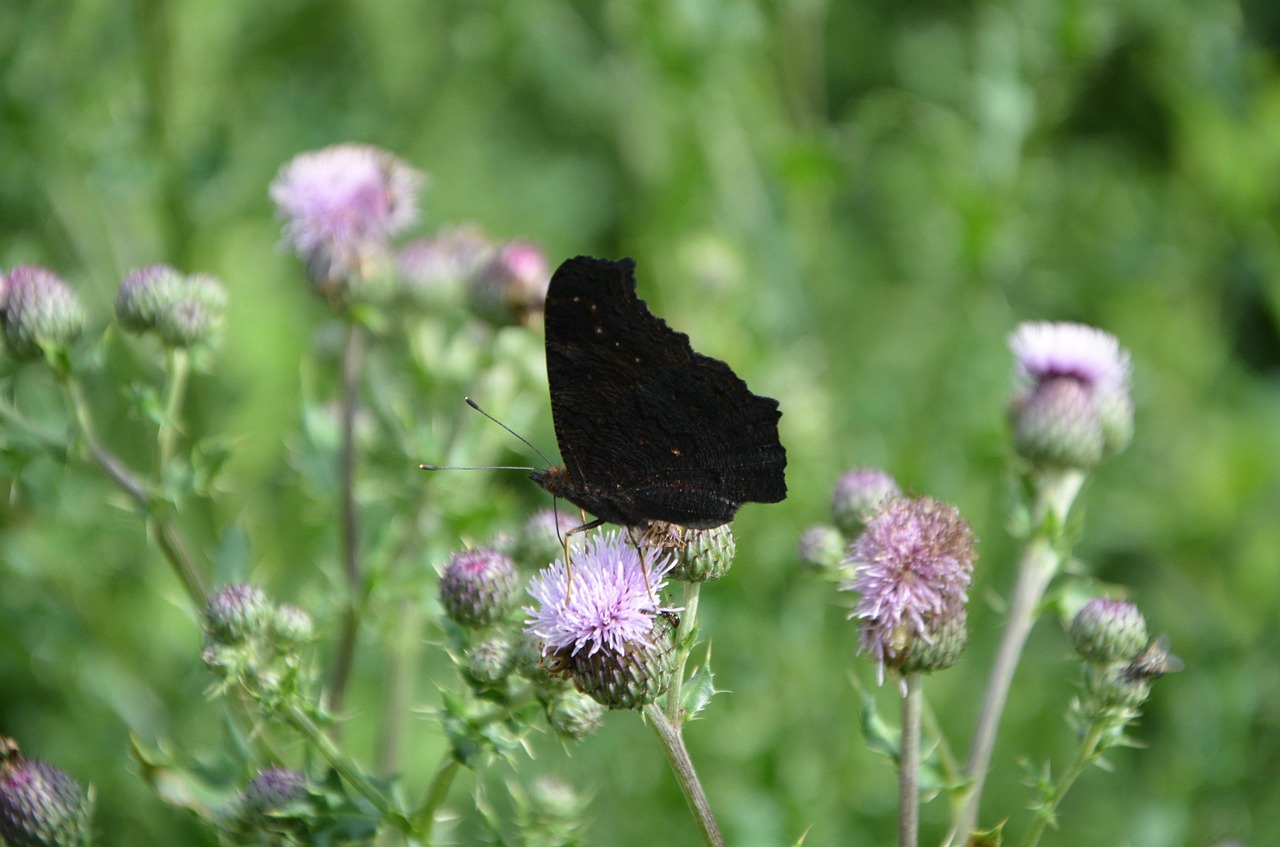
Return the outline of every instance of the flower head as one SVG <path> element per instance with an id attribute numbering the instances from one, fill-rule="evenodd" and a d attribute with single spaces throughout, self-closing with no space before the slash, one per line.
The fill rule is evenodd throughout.
<path id="1" fill-rule="evenodd" d="M 241 799 L 245 813 L 261 816 L 303 798 L 306 793 L 306 779 L 301 773 L 284 767 L 272 766 L 260 771 L 244 790 Z"/>
<path id="2" fill-rule="evenodd" d="M 503 618 L 514 606 L 518 589 L 516 564 L 505 554 L 489 547 L 455 552 L 441 576 L 439 586 L 441 603 L 450 619 L 461 626 L 471 628 L 484 628 Z"/>
<path id="3" fill-rule="evenodd" d="M 1016 362 L 1017 389 L 1010 408 L 1018 452 L 1037 464 L 1090 469 L 1106 456 L 1121 451 L 1132 437 L 1133 412 L 1129 386 L 1130 359 L 1113 335 L 1082 324 L 1037 322 L 1021 324 L 1009 340 Z"/>
<path id="4" fill-rule="evenodd" d="M 1083 658 L 1100 663 L 1126 662 L 1135 658 L 1147 644 L 1148 636 L 1145 618 L 1134 604 L 1127 601 L 1099 597 L 1091 600 L 1080 609 L 1072 620 L 1068 634 L 1073 647 Z"/>
<path id="5" fill-rule="evenodd" d="M 542 640 L 545 654 L 567 651 L 574 655 L 585 650 L 588 655 L 604 650 L 616 654 L 625 654 L 629 645 L 646 644 L 656 616 L 661 610 L 654 600 L 665 586 L 665 575 L 673 563 L 666 557 L 655 557 L 655 561 L 642 564 L 639 555 L 620 532 L 610 532 L 589 538 L 584 549 L 573 556 L 572 578 L 563 561 L 558 561 L 541 571 L 531 580 L 528 591 L 539 604 L 536 608 L 529 607 L 526 631 Z"/>
<path id="6" fill-rule="evenodd" d="M 496 325 L 526 323 L 543 309 L 550 278 L 550 270 L 545 256 L 537 246 L 525 241 L 514 241 L 503 245 L 472 275 L 468 291 L 468 304 L 477 315 Z"/>
<path id="7" fill-rule="evenodd" d="M 462 286 L 478 272 L 491 254 L 494 248 L 487 236 L 478 228 L 469 224 L 442 229 L 434 235 L 413 240 L 400 249 L 396 261 L 403 291 L 409 300 L 425 305 L 435 305 L 442 301 L 447 301 L 462 290 Z"/>
<path id="8" fill-rule="evenodd" d="M 833 518 L 838 528 L 849 538 L 861 531 L 866 522 L 888 501 L 901 495 L 901 490 L 892 476 L 882 470 L 874 468 L 855 468 L 845 473 L 838 481 L 833 492 L 831 508 Z"/>
<path id="9" fill-rule="evenodd" d="M 938 670 L 954 664 L 965 644 L 966 601 L 975 555 L 972 531 L 954 507 L 926 498 L 893 500 L 871 519 L 850 550 L 854 575 L 840 587 L 860 593 L 858 604 L 850 617 L 859 619 L 861 628 L 860 648 L 878 661 L 881 682 L 886 665 L 901 672 Z"/>
<path id="10" fill-rule="evenodd" d="M 284 241 L 304 259 L 314 282 L 323 289 L 356 276 L 371 276 L 370 263 L 380 259 L 388 249 L 389 239 L 415 222 L 418 213 L 417 195 L 426 177 L 391 154 L 369 145 L 342 144 L 298 155 L 282 167 L 270 188 L 270 195 L 284 221 Z"/>
<path id="11" fill-rule="evenodd" d="M 79 335 L 85 322 L 85 315 L 78 297 L 63 280 L 51 271 L 37 266 L 23 265 L 12 269 L 7 276 L 4 287 L 5 294 L 0 318 L 5 342 L 11 354 L 18 360 L 31 360 L 67 349 Z"/>
<path id="12" fill-rule="evenodd" d="M 14 749 L 0 765 L 0 842 L 16 847 L 76 847 L 88 843 L 90 832 L 90 802 L 81 786 L 58 768 L 40 761 L 24 758 Z"/>

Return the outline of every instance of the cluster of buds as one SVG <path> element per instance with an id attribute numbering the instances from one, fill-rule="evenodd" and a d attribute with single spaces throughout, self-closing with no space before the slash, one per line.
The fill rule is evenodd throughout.
<path id="1" fill-rule="evenodd" d="M 842 577 L 849 545 L 863 530 L 867 521 L 889 502 L 901 495 L 901 490 L 894 478 L 878 468 L 853 468 L 842 475 L 834 487 L 830 505 L 831 523 L 814 524 L 803 532 L 797 546 L 797 556 L 801 564 L 834 577 Z"/>
<path id="2" fill-rule="evenodd" d="M 206 274 L 184 275 L 168 265 L 155 264 L 136 269 L 126 276 L 117 293 L 115 308 L 118 321 L 125 330 L 135 334 L 154 333 L 167 348 L 186 349 L 214 340 L 222 324 L 227 304 L 225 290 L 215 278 Z"/>
<path id="3" fill-rule="evenodd" d="M 309 703 L 315 680 L 314 672 L 303 651 L 314 639 L 313 623 L 305 611 L 292 606 L 275 604 L 258 588 L 245 584 L 234 584 L 221 589 L 211 597 L 204 613 L 205 664 L 221 676 L 219 690 L 239 686 L 270 711 L 278 711 L 291 702 L 299 704 Z"/>
<path id="4" fill-rule="evenodd" d="M 1114 743 L 1118 743 L 1124 726 L 1138 716 L 1139 709 L 1149 696 L 1153 680 L 1182 667 L 1181 660 L 1169 653 L 1166 637 L 1149 640 L 1145 619 L 1137 607 L 1128 601 L 1095 597 L 1083 606 L 1073 618 L 1067 634 L 1072 646 L 1085 662 L 1084 679 L 1084 697 L 1077 700 L 1073 710 L 1076 723 L 1096 722 L 1101 724 Z"/>
<path id="5" fill-rule="evenodd" d="M 24 757 L 11 739 L 0 737 L 0 843 L 15 847 L 87 847 L 91 842 L 90 818 L 92 801 L 80 785 L 59 769 L 46 763 Z"/>
<path id="6" fill-rule="evenodd" d="M 65 361 L 67 351 L 83 330 L 86 316 L 79 299 L 72 289 L 52 271 L 37 266 L 21 265 L 0 276 L 0 323 L 6 348 L 13 358 L 22 361 L 44 358 L 52 362 Z"/>

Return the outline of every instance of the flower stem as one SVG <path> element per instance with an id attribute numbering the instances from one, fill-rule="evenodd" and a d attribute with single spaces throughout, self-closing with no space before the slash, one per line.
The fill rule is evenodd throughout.
<path id="1" fill-rule="evenodd" d="M 460 763 L 450 752 L 446 752 L 438 767 L 422 804 L 414 813 L 412 819 L 412 830 L 422 844 L 430 844 L 436 812 L 443 803 L 455 778 L 461 767 Z"/>
<path id="2" fill-rule="evenodd" d="M 305 711 L 296 705 L 285 707 L 282 713 L 284 719 L 309 741 L 342 778 L 375 807 L 383 819 L 402 830 L 409 830 L 409 823 L 403 814 L 334 743 L 315 723 Z"/>
<path id="3" fill-rule="evenodd" d="M 1097 758 L 1105 729 L 1101 724 L 1094 724 L 1082 739 L 1076 757 L 1071 766 L 1054 787 L 1050 797 L 1037 807 L 1031 827 L 1023 843 L 1024 847 L 1036 847 L 1046 828 L 1056 817 L 1056 810 L 1070 788 L 1088 765 Z"/>
<path id="4" fill-rule="evenodd" d="M 965 843 L 978 821 L 982 792 L 992 757 L 997 731 L 1016 668 L 1048 585 L 1060 567 L 1063 555 L 1060 545 L 1063 524 L 1084 480 L 1084 473 L 1074 470 L 1041 473 L 1037 478 L 1037 493 L 1034 517 L 1036 529 L 1022 552 L 1018 576 L 1010 606 L 1008 622 L 994 662 L 979 715 L 973 743 L 965 771 L 969 782 L 950 842 L 954 845 Z"/>
<path id="5" fill-rule="evenodd" d="M 902 703 L 902 719 L 899 770 L 899 824 L 898 847 L 918 847 L 920 742 L 922 701 L 921 677 L 916 672 L 904 676 L 905 691 Z"/>
<path id="6" fill-rule="evenodd" d="M 341 441 L 339 459 L 341 510 L 340 526 L 344 573 L 347 586 L 347 605 L 327 695 L 327 710 L 338 716 L 343 709 L 346 688 L 351 672 L 363 605 L 363 585 L 358 546 L 358 529 L 354 487 L 355 465 L 355 420 L 359 380 L 363 355 L 363 336 L 361 328 L 355 320 L 346 321 L 341 367 Z M 342 724 L 335 722 L 332 732 L 338 734 Z"/>
<path id="7" fill-rule="evenodd" d="M 644 707 L 644 714 L 661 743 L 687 802 L 695 818 L 706 844 L 710 847 L 724 847 L 724 841 L 686 749 L 680 732 L 668 719 L 665 713 L 653 703 Z"/>
<path id="8" fill-rule="evenodd" d="M 157 475 L 162 485 L 167 477 L 169 465 L 173 457 L 177 435 L 180 429 L 178 419 L 183 401 L 189 368 L 189 358 L 185 350 L 171 348 L 166 352 L 167 378 L 165 409 L 158 430 L 158 456 Z"/>
<path id="9" fill-rule="evenodd" d="M 682 608 L 675 641 L 678 650 L 676 664 L 666 698 L 665 712 L 669 721 L 678 729 L 684 722 L 681 703 L 683 681 L 688 660 L 696 637 L 697 625 L 697 614 L 701 583 L 684 583 Z"/>
<path id="10" fill-rule="evenodd" d="M 196 610 L 203 611 L 208 601 L 208 589 L 188 544 L 180 531 L 167 514 L 154 507 L 153 498 L 145 485 L 113 454 L 98 441 L 88 406 L 79 383 L 74 377 L 68 375 L 60 378 L 66 401 L 89 453 L 101 470 L 123 491 L 128 495 L 144 518 L 155 540 L 178 577 Z"/>

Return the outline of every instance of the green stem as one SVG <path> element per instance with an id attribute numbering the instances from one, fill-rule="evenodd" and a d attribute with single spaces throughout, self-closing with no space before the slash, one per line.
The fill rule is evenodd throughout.
<path id="1" fill-rule="evenodd" d="M 168 516 L 158 510 L 148 489 L 124 464 L 98 441 L 88 406 L 79 383 L 74 377 L 64 375 L 60 379 L 66 401 L 79 430 L 80 435 L 98 467 L 130 497 L 151 530 L 155 540 L 184 587 L 194 607 L 202 612 L 208 601 L 208 591 L 204 578 L 184 537 Z"/>
<path id="2" fill-rule="evenodd" d="M 430 845 L 436 812 L 444 802 L 461 765 L 451 752 L 446 752 L 436 771 L 423 802 L 412 816 L 412 830 L 422 844 Z"/>
<path id="3" fill-rule="evenodd" d="M 180 430 L 179 421 L 180 410 L 183 403 L 190 361 L 186 351 L 170 347 L 166 352 L 167 374 L 166 398 L 164 412 L 158 428 L 158 457 L 157 474 L 162 486 L 168 477 L 168 470 L 175 451 L 176 438 Z"/>
<path id="4" fill-rule="evenodd" d="M 387 679 L 384 714 L 380 729 L 377 763 L 377 772 L 383 774 L 397 771 L 405 720 L 414 687 L 419 652 L 418 647 L 422 639 L 422 604 L 405 599 L 400 605 L 401 613 L 398 628 L 399 635 L 391 646 L 390 667 Z"/>
<path id="5" fill-rule="evenodd" d="M 677 656 L 675 668 L 665 700 L 666 704 L 665 712 L 669 721 L 678 729 L 684 722 L 681 705 L 682 685 L 688 660 L 693 648 L 697 630 L 697 615 L 701 583 L 683 583 L 683 607 L 680 613 L 680 623 L 676 633 Z"/>
<path id="6" fill-rule="evenodd" d="M 898 847 L 918 847 L 920 740 L 922 700 L 921 678 L 919 674 L 911 673 L 904 677 L 905 691 L 902 704 L 902 720 L 899 768 L 899 824 Z"/>
<path id="7" fill-rule="evenodd" d="M 644 707 L 644 715 L 661 743 L 686 800 L 694 816 L 704 840 L 709 847 L 724 847 L 724 842 L 706 796 L 702 788 L 683 742 L 680 731 L 668 719 L 665 713 L 653 703 Z"/>
<path id="8" fill-rule="evenodd" d="M 308 740 L 342 778 L 375 807 L 382 818 L 403 831 L 410 829 L 409 822 L 401 810 L 395 806 L 333 742 L 299 706 L 292 705 L 285 708 L 282 714 L 289 724 Z"/>
<path id="9" fill-rule="evenodd" d="M 1036 528 L 1021 557 L 1018 576 L 1010 606 L 1008 620 L 986 689 L 965 774 L 969 781 L 950 840 L 953 845 L 964 844 L 978 821 L 983 787 L 989 769 L 997 732 L 1014 673 L 1048 585 L 1059 569 L 1064 555 L 1060 547 L 1062 527 L 1084 480 L 1084 474 L 1076 469 L 1057 472 L 1042 472 L 1037 478 L 1037 496 L 1033 518 Z"/>
<path id="10" fill-rule="evenodd" d="M 363 580 L 359 557 L 357 515 L 355 497 L 355 421 L 363 348 L 363 334 L 358 322 L 349 318 L 346 323 L 341 368 L 341 440 L 339 462 L 341 509 L 340 527 L 343 559 L 343 568 L 347 590 L 347 605 L 327 695 L 327 708 L 333 715 L 340 715 L 344 705 L 346 687 L 351 674 L 363 605 Z M 341 723 L 335 723 L 333 729 L 336 735 L 340 730 Z"/>
<path id="11" fill-rule="evenodd" d="M 1046 828 L 1056 817 L 1056 810 L 1071 787 L 1084 770 L 1098 755 L 1100 743 L 1105 731 L 1101 724 L 1095 724 L 1083 738 L 1076 757 L 1071 766 L 1054 787 L 1051 797 L 1037 809 L 1030 829 L 1023 843 L 1025 847 L 1036 847 Z"/>

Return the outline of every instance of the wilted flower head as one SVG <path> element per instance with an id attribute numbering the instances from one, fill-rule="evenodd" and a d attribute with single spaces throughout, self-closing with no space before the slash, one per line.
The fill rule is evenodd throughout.
<path id="1" fill-rule="evenodd" d="M 938 670 L 955 664 L 967 638 L 965 605 L 975 557 L 974 542 L 969 525 L 952 506 L 926 498 L 893 500 L 871 519 L 850 550 L 854 576 L 840 587 L 861 595 L 851 618 L 859 618 L 861 631 L 860 648 L 878 661 L 881 682 L 886 665 L 903 673 Z"/>
<path id="2" fill-rule="evenodd" d="M 837 527 L 849 538 L 861 531 L 866 522 L 888 501 L 901 495 L 901 490 L 892 476 L 882 470 L 874 468 L 856 468 L 847 472 L 838 480 L 832 496 L 831 511 Z"/>
<path id="3" fill-rule="evenodd" d="M 369 145 L 343 144 L 296 156 L 282 167 L 270 188 L 270 195 L 284 221 L 284 241 L 306 262 L 313 282 L 324 289 L 355 277 L 372 276 L 373 264 L 387 253 L 390 238 L 407 228 L 417 218 L 417 195 L 424 182 L 424 175 L 389 153 Z"/>
<path id="4" fill-rule="evenodd" d="M 49 764 L 23 757 L 10 742 L 7 753 L 0 765 L 0 842 L 15 847 L 80 847 L 90 842 L 90 801 L 81 786 L 59 769 Z"/>
<path id="5" fill-rule="evenodd" d="M 539 605 L 527 608 L 526 632 L 541 640 L 544 659 L 568 674 L 579 688 L 610 708 L 633 708 L 655 699 L 669 683 L 672 670 L 671 653 L 672 623 L 656 600 L 665 585 L 666 574 L 674 562 L 670 557 L 654 557 L 654 561 L 642 563 L 639 552 L 618 532 L 590 537 L 583 550 L 573 554 L 572 578 L 563 561 L 557 561 L 534 576 L 527 590 Z"/>
<path id="6" fill-rule="evenodd" d="M 514 241 L 503 245 L 472 275 L 468 293 L 468 303 L 477 315 L 496 325 L 528 323 L 532 316 L 541 312 L 544 306 L 550 278 L 550 270 L 545 256 L 538 247 L 528 242 Z"/>
<path id="7" fill-rule="evenodd" d="M 455 553 L 445 568 L 439 583 L 440 600 L 449 618 L 462 627 L 479 628 L 491 625 L 506 615 L 515 605 L 518 588 L 516 567 L 508 555 L 489 548 L 479 548 Z"/>
<path id="8" fill-rule="evenodd" d="M 85 315 L 79 299 L 60 277 L 45 268 L 23 265 L 12 269 L 5 280 L 4 297 L 0 319 L 7 348 L 17 360 L 31 360 L 67 349 L 83 330 Z"/>
<path id="9" fill-rule="evenodd" d="M 1010 347 L 1015 356 L 1018 387 L 1011 405 L 1017 450 L 1024 456 L 1038 464 L 1090 469 L 1106 456 L 1122 451 L 1132 437 L 1133 411 L 1129 388 L 1130 359 L 1114 336 L 1089 326 L 1073 323 L 1022 323 L 1010 338 Z"/>

